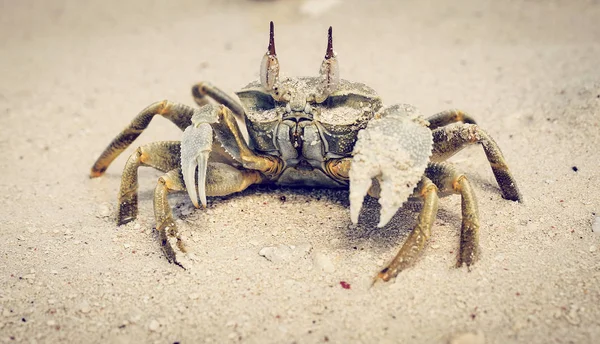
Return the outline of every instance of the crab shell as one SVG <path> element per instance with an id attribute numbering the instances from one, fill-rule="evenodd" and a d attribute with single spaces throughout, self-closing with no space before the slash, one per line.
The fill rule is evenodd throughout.
<path id="1" fill-rule="evenodd" d="M 357 135 L 358 131 L 366 127 L 369 120 L 373 119 L 382 106 L 381 100 L 374 90 L 364 84 L 341 80 L 338 89 L 321 103 L 315 102 L 315 94 L 318 94 L 321 81 L 319 77 L 300 77 L 281 80 L 277 92 L 283 94 L 280 101 L 275 100 L 273 96 L 265 91 L 259 82 L 251 83 L 236 93 L 246 111 L 247 117 L 246 123 L 251 140 L 256 150 L 266 153 L 274 153 L 280 149 L 273 134 L 275 128 L 284 118 L 297 117 L 299 123 L 306 121 L 316 123 L 322 137 L 323 154 L 329 158 L 350 157 Z"/>

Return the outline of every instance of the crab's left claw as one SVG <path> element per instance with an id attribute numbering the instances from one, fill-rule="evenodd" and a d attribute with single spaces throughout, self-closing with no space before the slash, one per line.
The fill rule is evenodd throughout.
<path id="1" fill-rule="evenodd" d="M 353 151 L 353 157 L 349 173 L 350 185 L 350 210 L 352 223 L 357 223 L 364 197 L 371 188 L 371 195 L 378 196 L 381 209 L 379 227 L 385 226 L 410 195 L 421 178 L 429 160 L 433 144 L 432 134 L 418 114 L 416 109 L 409 105 L 396 105 L 386 109 L 381 113 L 381 117 L 371 120 L 366 128 L 359 132 L 357 141 Z M 373 184 L 373 180 L 377 181 L 378 186 Z"/>
<path id="2" fill-rule="evenodd" d="M 203 123 L 196 126 L 189 126 L 183 133 L 181 148 L 181 166 L 185 184 L 190 198 L 195 207 L 199 209 L 198 198 L 202 204 L 206 208 L 206 176 L 208 165 L 208 159 L 212 149 L 213 137 L 213 132 L 209 123 Z M 196 167 L 197 169 L 197 185 L 196 182 Z"/>

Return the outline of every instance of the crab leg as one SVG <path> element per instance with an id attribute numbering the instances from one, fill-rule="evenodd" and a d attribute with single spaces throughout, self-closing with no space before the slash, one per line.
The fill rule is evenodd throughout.
<path id="1" fill-rule="evenodd" d="M 175 124 L 182 130 L 191 124 L 191 116 L 195 113 L 195 109 L 182 104 L 175 103 L 166 100 L 154 103 L 149 106 L 140 112 L 124 130 L 116 136 L 96 161 L 91 170 L 90 177 L 93 178 L 103 175 L 106 170 L 113 160 L 121 154 L 148 126 L 152 119 L 156 115 L 161 115 Z"/>
<path id="2" fill-rule="evenodd" d="M 417 187 L 415 194 L 422 198 L 424 202 L 423 207 L 418 216 L 416 225 L 393 260 L 383 269 L 379 272 L 374 281 L 380 279 L 384 281 L 388 281 L 413 263 L 419 255 L 431 235 L 431 227 L 436 218 L 438 207 L 438 190 L 436 186 L 429 178 L 423 177 Z"/>
<path id="3" fill-rule="evenodd" d="M 225 106 L 231 110 L 236 118 L 243 123 L 244 123 L 246 115 L 245 111 L 241 105 L 236 100 L 220 89 L 207 82 L 202 82 L 197 84 L 192 87 L 192 94 L 196 103 L 202 106 L 206 104 L 205 96 L 208 96 L 216 101 L 216 102 Z"/>
<path id="4" fill-rule="evenodd" d="M 477 202 L 475 195 L 466 177 L 462 174 L 458 173 L 452 165 L 445 163 L 430 163 L 425 172 L 425 175 L 432 180 L 442 193 L 446 192 L 450 192 L 461 195 L 461 200 L 462 218 L 460 248 L 457 264 L 458 268 L 464 264 L 470 266 L 477 259 L 479 250 L 479 220 Z"/>
<path id="5" fill-rule="evenodd" d="M 184 180 L 184 175 L 181 169 L 175 169 L 160 177 L 154 195 L 154 209 L 156 222 L 162 249 L 169 262 L 182 266 L 177 262 L 175 252 L 169 242 L 169 238 L 175 238 L 177 247 L 183 252 L 187 252 L 185 246 L 181 239 L 174 221 L 170 204 L 169 206 L 167 195 L 173 191 L 181 191 L 194 189 L 193 184 L 187 184 Z M 210 162 L 205 170 L 205 176 L 206 182 L 203 193 L 208 196 L 222 196 L 242 191 L 252 184 L 260 183 L 262 180 L 261 174 L 257 171 L 241 170 L 226 164 Z M 197 206 L 197 199 L 195 203 Z"/>
<path id="6" fill-rule="evenodd" d="M 283 162 L 278 158 L 274 156 L 264 155 L 258 155 L 251 150 L 245 140 L 232 112 L 229 108 L 223 106 L 219 106 L 216 114 L 218 118 L 218 122 L 211 124 L 216 136 L 223 147 L 232 157 L 241 163 L 244 168 L 259 171 L 268 177 L 273 177 L 278 175 L 283 169 Z"/>
<path id="7" fill-rule="evenodd" d="M 434 145 L 433 150 L 432 161 L 444 161 L 467 146 L 473 144 L 479 143 L 482 145 L 495 177 L 500 187 L 503 198 L 514 201 L 522 201 L 522 196 L 515 180 L 509 169 L 505 159 L 499 147 L 489 134 L 478 126 L 473 124 L 456 124 L 458 125 L 447 127 L 443 127 L 433 130 Z"/>
<path id="8" fill-rule="evenodd" d="M 451 109 L 436 114 L 426 119 L 429 123 L 429 127 L 431 130 L 454 123 L 459 122 L 467 123 L 472 124 L 476 124 L 475 120 L 471 116 L 464 112 L 460 110 L 456 109 Z"/>
<path id="9" fill-rule="evenodd" d="M 162 250 L 169 262 L 184 267 L 176 260 L 176 255 L 169 241 L 169 237 L 175 238 L 178 247 L 182 252 L 186 251 L 185 245 L 181 239 L 174 221 L 171 209 L 167 197 L 168 193 L 174 191 L 181 191 L 185 190 L 182 174 L 180 168 L 169 172 L 159 178 L 154 194 L 154 209 L 157 229 Z"/>
<path id="10" fill-rule="evenodd" d="M 126 164 L 121 179 L 121 184 L 118 199 L 119 207 L 119 211 L 116 224 L 121 225 L 127 223 L 133 220 L 137 217 L 138 209 L 138 168 L 141 166 L 149 166 L 164 172 L 169 171 L 179 166 L 180 145 L 180 141 L 165 141 L 151 143 L 140 147 L 131 155 Z"/>

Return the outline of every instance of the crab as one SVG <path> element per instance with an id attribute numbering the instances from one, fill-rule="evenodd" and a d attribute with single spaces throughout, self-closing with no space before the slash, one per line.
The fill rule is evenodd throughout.
<path id="1" fill-rule="evenodd" d="M 480 143 L 484 150 L 503 197 L 508 200 L 522 201 L 521 193 L 497 144 L 468 114 L 459 110 L 447 110 L 424 119 L 413 105 L 401 104 L 385 107 L 376 92 L 367 85 L 340 79 L 338 61 L 333 49 L 332 28 L 329 28 L 326 52 L 317 77 L 280 77 L 274 39 L 274 29 L 271 21 L 268 49 L 261 62 L 259 80 L 250 83 L 233 97 L 209 83 L 197 83 L 191 90 L 199 109 L 166 100 L 154 103 L 142 110 L 124 130 L 114 138 L 92 167 L 91 177 L 101 176 L 113 160 L 138 137 L 156 115 L 160 115 L 177 125 L 183 132 L 181 141 L 154 142 L 137 148 L 125 165 L 119 190 L 117 224 L 122 225 L 135 219 L 138 212 L 138 180 L 137 171 L 140 166 L 149 166 L 166 173 L 159 178 L 154 194 L 154 210 L 159 241 L 167 260 L 180 266 L 174 246 L 184 253 L 187 249 L 177 229 L 167 197 L 170 192 L 186 191 L 195 207 L 206 206 L 208 196 L 223 196 L 239 192 L 255 184 L 333 188 L 349 188 L 351 223 L 357 223 L 364 198 L 368 195 L 377 198 L 381 206 L 378 227 L 384 227 L 406 201 L 417 200 L 423 203 L 415 225 L 397 254 L 376 276 L 375 280 L 388 281 L 413 264 L 429 239 L 438 208 L 438 195 L 459 194 L 462 202 L 462 225 L 457 266 L 473 264 L 479 256 L 479 221 L 476 197 L 467 177 L 445 160 L 467 146 Z"/>

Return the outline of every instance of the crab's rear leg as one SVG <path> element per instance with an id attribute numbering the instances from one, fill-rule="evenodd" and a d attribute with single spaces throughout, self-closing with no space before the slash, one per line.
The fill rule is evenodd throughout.
<path id="1" fill-rule="evenodd" d="M 448 125 L 453 123 L 460 122 L 472 124 L 476 124 L 475 120 L 471 116 L 464 112 L 460 110 L 456 109 L 449 109 L 428 117 L 427 120 L 429 123 L 429 127 L 431 130 Z"/>
<path id="2" fill-rule="evenodd" d="M 425 175 L 439 188 L 440 192 L 445 193 L 449 192 L 461 195 L 461 204 L 462 218 L 460 248 L 457 263 L 457 268 L 465 264 L 469 267 L 478 258 L 479 248 L 479 219 L 477 201 L 471 186 L 465 175 L 458 173 L 454 167 L 447 163 L 430 163 L 425 171 Z"/>
<path id="3" fill-rule="evenodd" d="M 164 141 L 151 143 L 140 147 L 131 155 L 126 164 L 121 179 L 121 184 L 118 198 L 119 208 L 119 212 L 117 216 L 117 224 L 120 225 L 127 223 L 135 219 L 138 213 L 138 168 L 141 166 L 150 166 L 163 172 L 167 172 L 180 166 L 180 141 Z"/>
<path id="4" fill-rule="evenodd" d="M 425 171 L 425 175 L 419 184 L 414 195 L 423 199 L 423 207 L 417 219 L 417 224 L 411 232 L 400 250 L 393 260 L 376 275 L 376 280 L 388 281 L 414 262 L 424 247 L 431 234 L 431 227 L 436 218 L 438 201 L 438 192 L 460 194 L 461 198 L 462 219 L 460 244 L 459 253 L 456 266 L 459 267 L 465 264 L 469 267 L 478 258 L 479 248 L 479 221 L 477 203 L 474 193 L 466 177 L 462 174 L 458 173 L 452 165 L 445 163 L 430 163 Z"/>
<path id="5" fill-rule="evenodd" d="M 186 251 L 185 245 L 182 241 L 172 215 L 171 207 L 168 202 L 168 193 L 175 191 L 183 191 L 187 188 L 193 188 L 195 185 L 185 185 L 184 178 L 181 168 L 170 171 L 159 178 L 157 186 L 154 193 L 154 210 L 156 222 L 156 227 L 159 234 L 159 238 L 162 249 L 169 262 L 182 266 L 176 259 L 176 254 L 168 238 L 174 238 L 176 241 L 176 245 L 182 252 Z M 206 174 L 206 180 L 205 191 L 207 196 L 223 196 L 242 191 L 252 184 L 261 183 L 262 177 L 258 171 L 246 170 L 239 170 L 232 166 L 221 163 L 208 163 Z"/>
<path id="6" fill-rule="evenodd" d="M 161 115 L 175 124 L 182 130 L 191 124 L 191 116 L 195 113 L 195 109 L 185 105 L 164 100 L 164 101 L 154 103 L 149 106 L 140 112 L 124 130 L 116 136 L 99 157 L 94 164 L 91 170 L 90 177 L 93 178 L 101 176 L 106 170 L 113 160 L 119 156 L 148 126 L 155 115 Z"/>
<path id="7" fill-rule="evenodd" d="M 377 275 L 375 281 L 379 279 L 387 281 L 394 277 L 401 271 L 410 266 L 416 259 L 424 247 L 431 234 L 431 227 L 436 218 L 438 207 L 438 189 L 434 183 L 427 177 L 423 177 L 416 189 L 414 196 L 419 197 L 423 200 L 423 207 L 417 218 L 417 223 L 393 260 L 383 269 Z"/>
<path id="8" fill-rule="evenodd" d="M 433 130 L 433 139 L 434 141 L 433 154 L 430 160 L 439 162 L 447 159 L 469 145 L 479 143 L 483 148 L 502 193 L 502 196 L 506 199 L 514 201 L 522 201 L 522 196 L 519 190 L 515 179 L 511 173 L 504 157 L 500 149 L 491 136 L 477 125 L 471 124 L 459 124 L 451 126 L 443 127 Z"/>

